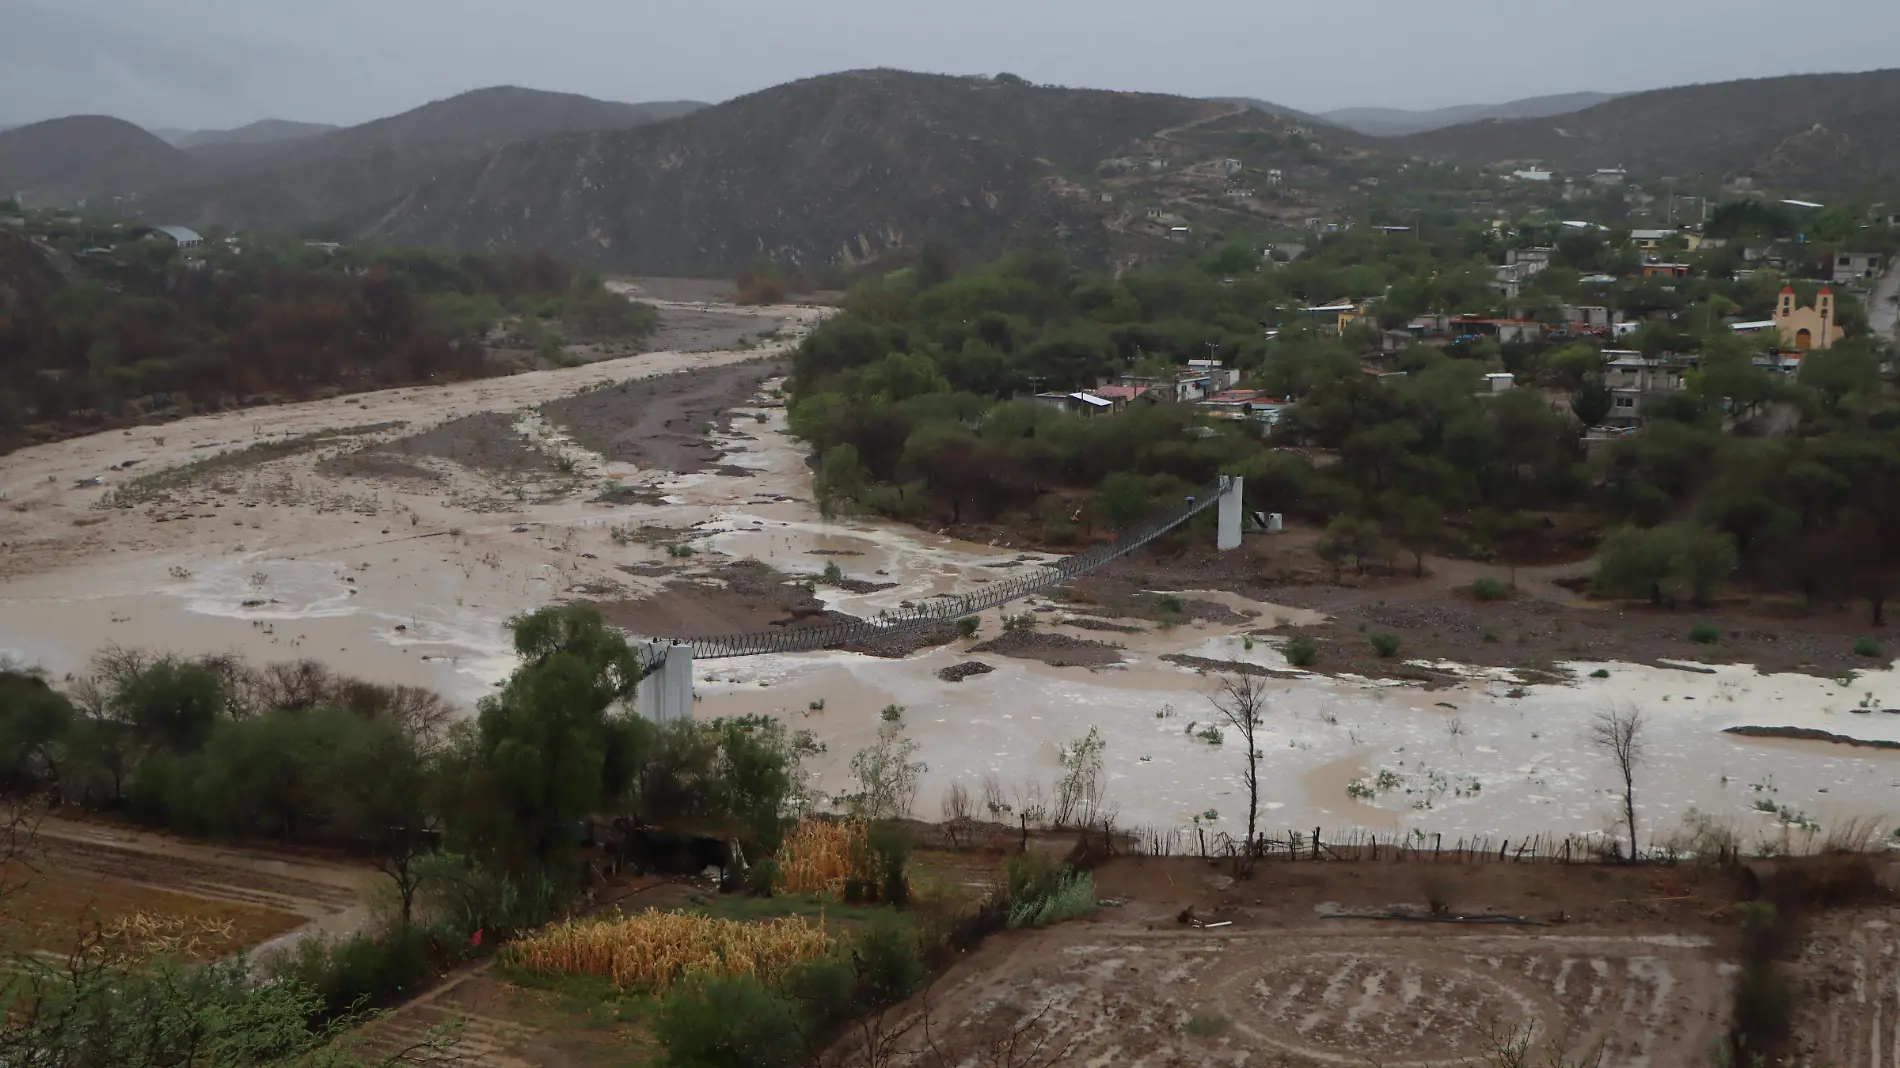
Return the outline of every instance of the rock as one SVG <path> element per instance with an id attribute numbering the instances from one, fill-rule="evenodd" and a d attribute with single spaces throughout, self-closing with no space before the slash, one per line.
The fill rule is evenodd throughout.
<path id="1" fill-rule="evenodd" d="M 940 679 L 947 682 L 959 682 L 968 677 L 989 673 L 995 670 L 989 665 L 979 661 L 967 661 L 963 663 L 943 668 L 937 674 Z"/>

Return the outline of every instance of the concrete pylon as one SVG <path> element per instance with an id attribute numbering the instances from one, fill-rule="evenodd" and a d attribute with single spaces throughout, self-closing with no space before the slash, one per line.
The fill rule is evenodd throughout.
<path id="1" fill-rule="evenodd" d="M 1223 476 L 1221 493 L 1218 509 L 1217 549 L 1223 551 L 1238 549 L 1242 544 L 1243 488 L 1243 478 L 1235 476 Z"/>
<path id="2" fill-rule="evenodd" d="M 692 645 L 650 640 L 641 650 L 642 658 L 647 666 L 646 673 L 636 689 L 635 708 L 642 717 L 658 724 L 692 717 L 693 691 L 693 650 Z"/>

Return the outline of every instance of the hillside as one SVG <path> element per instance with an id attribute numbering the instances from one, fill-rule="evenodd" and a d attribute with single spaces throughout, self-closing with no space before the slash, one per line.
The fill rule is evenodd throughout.
<path id="1" fill-rule="evenodd" d="M 651 273 L 729 271 L 762 256 L 787 264 L 859 263 L 941 238 L 968 255 L 986 254 L 1020 238 L 1051 238 L 1084 255 L 1103 256 L 1120 236 L 1167 231 L 1134 206 L 1214 199 L 1236 178 L 1219 171 L 1220 156 L 1293 168 L 1318 151 L 1283 119 L 1229 104 L 1167 96 L 1029 86 L 988 80 L 878 70 L 831 75 L 775 87 L 670 122 L 638 129 L 515 144 L 441 175 L 368 224 L 374 235 L 407 243 L 470 247 L 541 247 L 577 261 Z"/>
<path id="2" fill-rule="evenodd" d="M 235 145 L 264 145 L 296 140 L 336 131 L 341 127 L 329 124 L 272 119 L 265 119 L 229 130 L 153 131 L 178 147 L 189 150 L 216 146 Z"/>
<path id="3" fill-rule="evenodd" d="M 378 209 L 431 177 L 436 170 L 517 140 L 566 132 L 618 129 L 671 118 L 703 106 L 692 102 L 629 104 L 511 87 L 476 90 L 358 126 L 286 138 L 296 124 L 270 122 L 223 134 L 228 139 L 201 143 L 181 155 L 193 166 L 137 185 L 140 213 L 146 217 L 245 227 L 292 227 Z"/>
<path id="4" fill-rule="evenodd" d="M 1569 114 L 1615 99 L 1615 94 L 1580 92 L 1528 98 L 1501 104 L 1475 104 L 1423 110 L 1370 107 L 1360 107 L 1332 110 L 1316 116 L 1318 120 L 1374 137 L 1393 137 L 1425 132 L 1461 124 L 1499 120 L 1543 118 Z"/>
<path id="5" fill-rule="evenodd" d="M 73 203 L 177 182 L 191 174 L 196 164 L 185 153 L 133 124 L 105 116 L 73 116 L 0 131 L 0 194 L 17 196 L 28 205 Z"/>
<path id="6" fill-rule="evenodd" d="M 1564 117 L 1466 124 L 1385 142 L 1390 151 L 1470 163 L 1535 160 L 1567 170 L 1626 165 L 1636 177 L 1753 175 L 1791 189 L 1856 190 L 1900 178 L 1900 141 L 1892 136 L 1900 120 L 1900 69 L 1850 74 L 1805 75 L 1690 86 L 1628 95 Z"/>

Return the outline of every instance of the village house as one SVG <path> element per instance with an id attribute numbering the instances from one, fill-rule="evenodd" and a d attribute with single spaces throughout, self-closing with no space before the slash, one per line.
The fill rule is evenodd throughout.
<path id="1" fill-rule="evenodd" d="M 1882 257 L 1878 253 L 1842 252 L 1835 255 L 1832 277 L 1834 283 L 1840 285 L 1859 283 L 1869 283 L 1880 275 Z"/>
<path id="2" fill-rule="evenodd" d="M 1459 317 L 1450 319 L 1448 326 L 1450 333 L 1456 337 L 1494 337 L 1502 344 L 1522 341 L 1531 342 L 1542 340 L 1546 329 L 1545 324 L 1539 321 L 1524 319 L 1502 319 Z"/>
<path id="3" fill-rule="evenodd" d="M 1152 403 L 1160 399 L 1152 387 L 1144 385 L 1119 384 L 1095 387 L 1087 392 L 1097 397 L 1110 401 L 1116 411 L 1124 410 L 1137 400 Z"/>
<path id="4" fill-rule="evenodd" d="M 1611 310 L 1607 306 L 1585 305 L 1564 305 L 1559 308 L 1561 315 L 1571 333 L 1581 333 L 1591 331 L 1607 331 L 1612 324 Z"/>
<path id="5" fill-rule="evenodd" d="M 1231 420 L 1249 420 L 1272 425 L 1277 423 L 1281 412 L 1289 405 L 1287 401 L 1273 397 L 1260 390 L 1228 389 L 1214 394 L 1198 402 L 1197 407 L 1205 411 L 1212 418 Z"/>
<path id="6" fill-rule="evenodd" d="M 1035 400 L 1049 407 L 1087 418 L 1112 413 L 1115 409 L 1114 401 L 1083 391 L 1069 393 L 1053 392 L 1036 394 Z"/>
<path id="7" fill-rule="evenodd" d="M 204 239 L 196 232 L 188 228 L 177 226 L 162 226 L 153 228 L 150 236 L 156 239 L 170 241 L 180 250 L 196 249 L 204 246 Z"/>
<path id="8" fill-rule="evenodd" d="M 1678 263 L 1647 263 L 1641 266 L 1641 276 L 1647 278 L 1657 277 L 1664 278 L 1686 278 L 1690 276 L 1692 269 L 1691 265 Z"/>
<path id="9" fill-rule="evenodd" d="M 1598 186 L 1611 186 L 1627 184 L 1628 179 L 1627 169 L 1620 167 L 1596 169 L 1589 180 Z"/>
<path id="10" fill-rule="evenodd" d="M 1606 350 L 1603 381 L 1612 394 L 1612 408 L 1605 421 L 1611 425 L 1632 426 L 1638 422 L 1642 401 L 1650 395 L 1680 391 L 1684 384 L 1684 375 L 1696 365 L 1692 356 L 1668 353 L 1655 357 L 1645 357 L 1641 352 L 1630 350 Z"/>
<path id="11" fill-rule="evenodd" d="M 1680 235 L 1674 230 L 1638 229 L 1631 232 L 1631 243 L 1639 251 L 1647 255 L 1660 252 L 1665 242 Z"/>
<path id="12" fill-rule="evenodd" d="M 1520 181 L 1547 183 L 1551 181 L 1553 176 L 1552 171 L 1537 169 L 1522 169 L 1512 172 L 1511 178 Z"/>

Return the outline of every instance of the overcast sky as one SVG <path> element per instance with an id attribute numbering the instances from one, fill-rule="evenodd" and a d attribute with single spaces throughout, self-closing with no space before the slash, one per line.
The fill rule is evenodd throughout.
<path id="1" fill-rule="evenodd" d="M 618 100 L 723 99 L 805 76 L 871 65 L 952 73 L 1014 72 L 1039 82 L 1202 95 L 1253 96 L 1312 111 L 1359 105 L 1424 108 L 1591 89 L 1615 91 L 1788 73 L 1900 66 L 1900 1 L 1842 0 L 1804 7 L 1777 0 L 1137 0 L 196 0 L 0 0 L 0 124 L 78 113 L 109 113 L 152 127 L 227 127 L 267 117 L 347 124 L 390 114 L 471 88 L 510 83 Z"/>

